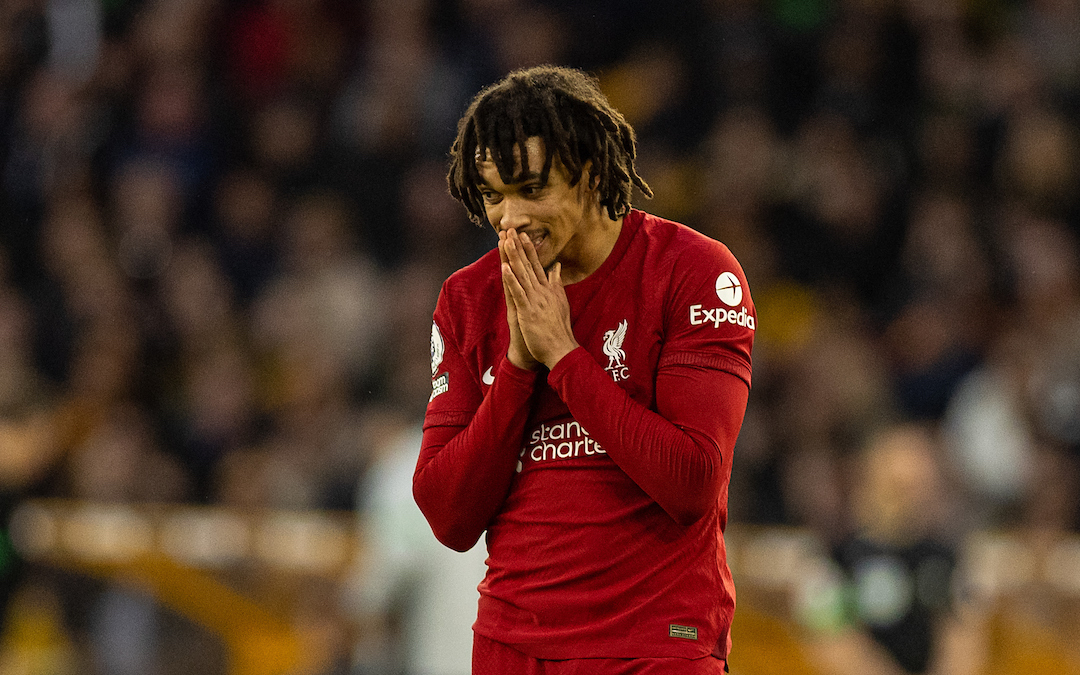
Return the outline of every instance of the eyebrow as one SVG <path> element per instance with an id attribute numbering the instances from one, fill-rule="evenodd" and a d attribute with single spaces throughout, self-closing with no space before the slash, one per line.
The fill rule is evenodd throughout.
<path id="1" fill-rule="evenodd" d="M 515 180 L 511 185 L 525 183 L 534 180 L 542 180 L 541 172 L 531 171 L 529 173 L 523 176 L 519 180 Z M 493 187 L 485 180 L 481 179 L 476 186 L 480 188 L 486 187 L 491 188 Z"/>

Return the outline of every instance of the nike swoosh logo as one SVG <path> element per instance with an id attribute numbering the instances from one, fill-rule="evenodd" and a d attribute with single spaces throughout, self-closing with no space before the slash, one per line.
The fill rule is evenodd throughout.
<path id="1" fill-rule="evenodd" d="M 492 372 L 492 368 L 490 367 L 482 374 L 482 381 L 484 384 L 489 386 L 493 384 L 495 378 Z"/>

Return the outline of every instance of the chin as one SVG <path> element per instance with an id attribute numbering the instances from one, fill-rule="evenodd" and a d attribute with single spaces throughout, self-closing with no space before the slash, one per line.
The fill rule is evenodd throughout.
<path id="1" fill-rule="evenodd" d="M 540 261 L 545 271 L 550 272 L 558 260 L 557 255 L 550 258 L 545 257 L 540 259 Z"/>

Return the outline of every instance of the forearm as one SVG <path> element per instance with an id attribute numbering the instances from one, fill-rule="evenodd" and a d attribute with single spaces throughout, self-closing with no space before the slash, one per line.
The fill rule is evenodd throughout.
<path id="1" fill-rule="evenodd" d="M 536 377 L 535 373 L 519 369 L 504 360 L 491 388 L 470 421 L 462 426 L 432 426 L 425 429 L 422 448 L 413 480 L 414 498 L 440 541 L 452 549 L 463 551 L 472 547 L 503 504 L 515 471 Z"/>
<path id="2" fill-rule="evenodd" d="M 748 386 L 735 376 L 720 372 L 692 374 L 685 378 L 657 376 L 657 413 L 633 400 L 584 349 L 578 349 L 561 359 L 547 380 L 567 405 L 575 419 L 582 424 L 622 470 L 680 524 L 688 525 L 696 521 L 716 505 L 729 471 L 724 462 L 729 460 L 741 424 L 748 394 Z"/>

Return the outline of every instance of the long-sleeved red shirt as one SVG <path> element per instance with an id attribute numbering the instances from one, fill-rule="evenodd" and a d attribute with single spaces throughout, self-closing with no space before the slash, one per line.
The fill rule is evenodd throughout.
<path id="1" fill-rule="evenodd" d="M 414 495 L 439 540 L 453 548 L 465 551 L 487 530 L 488 562 L 475 631 L 540 658 L 675 656 L 693 658 L 712 653 L 726 658 L 735 595 L 722 543 L 732 452 L 746 405 L 756 316 L 742 270 L 726 247 L 681 225 L 632 210 L 607 261 L 589 277 L 566 288 L 575 336 L 581 345 L 546 373 L 518 369 L 505 359 L 508 337 L 497 253 L 493 252 L 448 279 L 436 308 L 432 339 L 433 390 L 425 422 L 424 443 L 414 479 Z"/>

